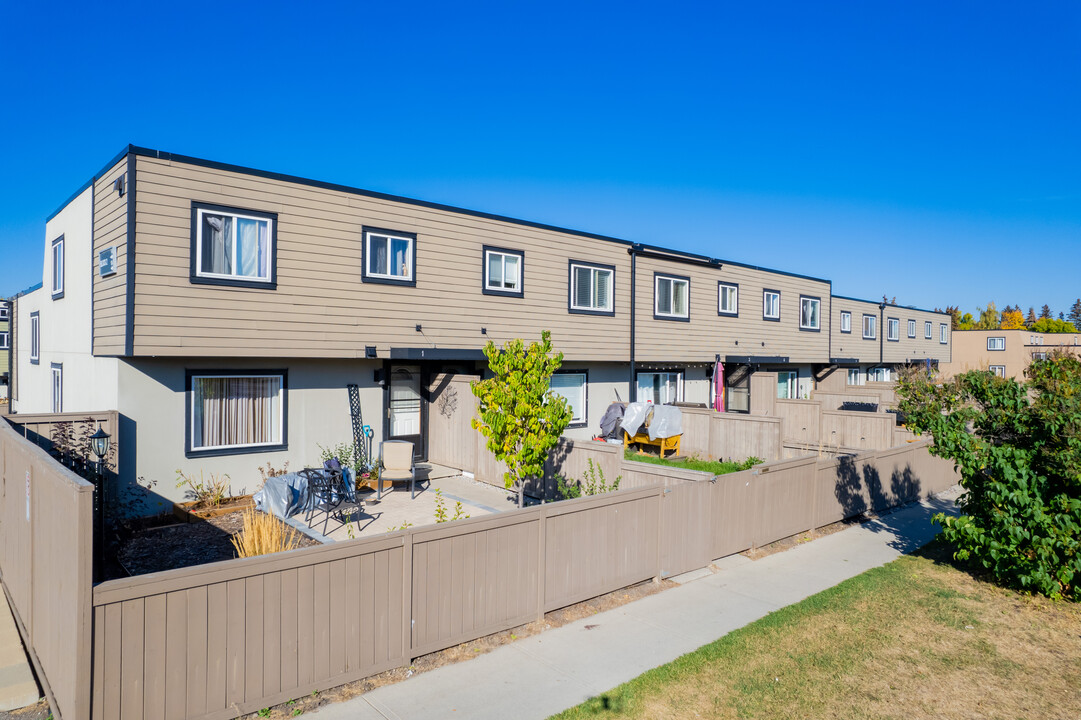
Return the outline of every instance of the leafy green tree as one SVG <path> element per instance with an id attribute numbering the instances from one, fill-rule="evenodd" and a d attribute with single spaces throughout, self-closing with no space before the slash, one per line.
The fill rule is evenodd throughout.
<path id="1" fill-rule="evenodd" d="M 1069 321 L 1073 323 L 1075 327 L 1081 328 L 1081 297 L 1075 301 L 1070 310 L 1068 317 Z"/>
<path id="2" fill-rule="evenodd" d="M 1063 320 L 1048 318 L 1044 319 L 1042 318 L 1034 323 L 1030 328 L 1033 332 L 1048 333 L 1073 333 L 1077 332 L 1077 328 L 1071 323 Z"/>
<path id="3" fill-rule="evenodd" d="M 983 371 L 971 371 L 938 386 L 923 373 L 904 373 L 899 382 L 900 409 L 912 430 L 933 435 L 932 454 L 955 461 L 965 492 L 958 502 L 964 514 L 958 517 L 935 515 L 946 540 L 955 546 L 955 559 L 970 562 L 1004 584 L 1054 597 L 1079 600 L 1081 577 L 1081 358 L 1055 352 L 1048 360 L 1033 362 L 1026 371 L 1027 380 L 1022 383 Z"/>
<path id="4" fill-rule="evenodd" d="M 989 302 L 986 308 L 978 308 L 980 319 L 975 325 L 975 329 L 990 330 L 999 328 L 1001 323 L 1000 315 L 994 302 Z"/>
<path id="5" fill-rule="evenodd" d="M 506 489 L 517 488 L 519 508 L 524 503 L 524 484 L 528 479 L 541 476 L 549 453 L 556 445 L 572 417 L 572 412 L 565 398 L 550 391 L 550 378 L 562 365 L 563 353 L 552 353 L 551 332 L 543 331 L 541 342 L 532 342 L 527 346 L 521 338 L 508 341 L 500 350 L 491 341 L 483 349 L 494 377 L 472 382 L 472 391 L 480 402 L 479 417 L 472 418 L 472 424 L 487 440 L 487 448 L 509 468 L 504 475 Z"/>

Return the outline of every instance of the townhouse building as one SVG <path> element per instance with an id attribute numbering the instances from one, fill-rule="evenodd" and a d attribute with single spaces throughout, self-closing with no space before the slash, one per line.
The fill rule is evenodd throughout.
<path id="1" fill-rule="evenodd" d="M 433 386 L 449 373 L 484 373 L 484 344 L 550 333 L 565 362 L 552 388 L 569 399 L 574 415 L 568 438 L 590 438 L 611 401 L 712 404 L 720 392 L 728 412 L 749 412 L 750 375 L 758 371 L 778 371 L 777 397 L 806 398 L 824 378 L 841 372 L 852 385 L 889 377 L 895 365 L 951 360 L 949 315 L 835 296 L 829 280 L 475 211 L 129 146 L 47 219 L 41 288 L 17 298 L 17 412 L 118 410 L 121 417 L 121 462 L 129 476 L 155 479 L 168 497 L 176 469 L 230 474 L 237 490 L 266 461 L 298 468 L 318 461 L 319 447 L 352 441 L 354 418 L 371 427 L 376 439 L 413 439 L 419 459 L 425 457 Z"/>
<path id="2" fill-rule="evenodd" d="M 12 305 L 10 301 L 4 298 L 0 298 L 0 400 L 8 398 L 9 393 L 10 381 L 12 373 L 11 362 L 11 323 Z"/>
<path id="3" fill-rule="evenodd" d="M 1025 380 L 1025 371 L 1034 360 L 1046 359 L 1049 354 L 1057 351 L 1081 355 L 1081 333 L 1036 333 L 1026 329 L 1008 330 L 997 329 L 993 330 L 960 330 L 953 333 L 955 345 L 951 359 L 939 367 L 945 378 L 973 370 L 989 370 L 997 375 L 1021 381 Z"/>

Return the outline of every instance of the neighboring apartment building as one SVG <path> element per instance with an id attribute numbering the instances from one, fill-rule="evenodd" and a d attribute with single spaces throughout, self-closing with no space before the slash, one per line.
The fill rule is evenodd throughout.
<path id="1" fill-rule="evenodd" d="M 11 320 L 12 306 L 9 300 L 0 297 L 0 400 L 6 399 L 9 395 L 9 391 L 12 372 L 11 363 Z"/>
<path id="2" fill-rule="evenodd" d="M 747 411 L 750 374 L 757 370 L 779 371 L 778 397 L 804 397 L 830 372 L 850 372 L 855 384 L 905 362 L 950 360 L 949 315 L 834 297 L 830 281 L 525 221 L 129 146 L 47 220 L 42 288 L 18 298 L 18 412 L 119 410 L 122 417 L 120 452 L 131 453 L 130 476 L 154 479 L 169 497 L 176 468 L 230 473 L 235 489 L 252 482 L 257 464 L 305 466 L 318 460 L 318 447 L 352 440 L 348 385 L 356 385 L 364 421 L 379 439 L 411 438 L 420 458 L 426 455 L 429 386 L 443 373 L 484 371 L 483 345 L 550 332 L 565 362 L 552 387 L 569 399 L 575 416 L 568 437 L 590 438 L 608 404 L 617 400 L 711 403 L 721 379 L 712 377 L 718 359 L 723 364 L 725 396 L 729 411 Z M 864 315 L 876 317 L 872 334 L 863 331 Z M 928 321 L 935 328 L 930 342 L 922 331 Z M 846 329 L 836 325 L 849 312 Z"/>
<path id="3" fill-rule="evenodd" d="M 945 378 L 972 370 L 989 370 L 1002 377 L 1009 377 L 1020 381 L 1025 379 L 1024 372 L 1034 359 L 1043 359 L 1056 350 L 1081 355 L 1081 333 L 1035 333 L 1027 329 L 1009 330 L 963 330 L 953 332 L 954 346 L 952 361 L 941 365 L 940 370 Z"/>

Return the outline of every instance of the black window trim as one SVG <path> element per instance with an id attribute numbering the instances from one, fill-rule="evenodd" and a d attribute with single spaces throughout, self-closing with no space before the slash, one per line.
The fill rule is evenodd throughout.
<path id="1" fill-rule="evenodd" d="M 10 350 L 10 330 L 4 330 L 0 332 L 0 336 L 4 341 L 5 344 L 0 345 L 0 350 Z"/>
<path id="2" fill-rule="evenodd" d="M 820 296 L 814 296 L 799 294 L 799 305 L 798 322 L 799 330 L 803 332 L 821 332 L 822 316 L 821 306 L 822 304 Z M 802 318 L 802 304 L 805 299 L 810 300 L 818 301 L 818 317 L 819 325 L 815 328 L 803 326 Z"/>
<path id="3" fill-rule="evenodd" d="M 500 297 L 524 298 L 524 250 L 520 250 L 487 245 L 483 245 L 481 254 L 482 270 L 481 276 L 482 284 L 482 294 Z M 500 290 L 488 288 L 488 267 L 487 256 L 490 251 L 507 255 L 516 255 L 519 260 L 519 285 L 517 290 Z"/>
<path id="4" fill-rule="evenodd" d="M 925 321 L 925 340 L 933 340 L 933 321 Z"/>
<path id="5" fill-rule="evenodd" d="M 56 282 L 56 276 L 58 271 L 61 281 L 59 291 L 53 290 L 51 294 L 52 301 L 61 299 L 65 296 L 66 286 L 66 264 L 67 250 L 64 234 L 61 234 L 51 242 L 50 260 L 53 264 L 53 285 L 55 288 Z M 61 256 L 60 267 L 56 269 L 55 262 L 56 246 L 61 246 Z"/>
<path id="6" fill-rule="evenodd" d="M 887 316 L 887 331 L 886 340 L 889 342 L 899 342 L 900 338 L 900 319 L 896 317 L 891 317 Z M 890 334 L 889 329 L 891 320 L 892 321 L 897 323 L 897 336 L 894 338 L 890 338 Z"/>
<path id="7" fill-rule="evenodd" d="M 41 334 L 40 329 L 41 324 L 40 317 L 40 311 L 32 311 L 29 317 L 30 339 L 30 363 L 33 365 L 40 365 L 41 346 L 40 339 Z M 37 355 L 34 354 L 36 344 Z M 37 329 L 35 338 L 35 324 Z"/>
<path id="8" fill-rule="evenodd" d="M 190 284 L 275 290 L 277 286 L 277 273 L 276 269 L 278 257 L 277 243 L 278 221 L 278 213 L 254 210 L 232 206 L 227 206 L 192 200 L 191 205 L 190 252 Z M 199 236 L 198 214 L 200 210 L 231 215 L 244 215 L 269 220 L 270 226 L 269 250 L 270 254 L 269 279 L 246 280 L 238 278 L 228 278 L 208 277 L 199 274 L 197 245 Z"/>
<path id="9" fill-rule="evenodd" d="M 63 413 L 64 385 L 63 363 L 52 362 L 50 365 L 50 386 L 52 413 Z M 60 398 L 59 409 L 57 409 L 56 396 L 56 371 L 59 371 L 60 385 Z"/>
<path id="10" fill-rule="evenodd" d="M 184 451 L 186 459 L 288 451 L 288 431 L 289 423 L 288 408 L 289 394 L 287 369 L 270 369 L 258 368 L 225 370 L 214 368 L 185 368 L 185 391 L 184 395 L 185 411 Z M 192 424 L 192 401 L 193 397 L 192 380 L 195 375 L 215 377 L 230 377 L 251 375 L 258 376 L 282 376 L 282 401 L 280 410 L 282 418 L 282 433 L 281 442 L 277 444 L 237 448 L 198 450 L 193 450 L 191 434 Z"/>
<path id="11" fill-rule="evenodd" d="M 762 318 L 764 321 L 777 322 L 781 322 L 781 291 L 779 290 L 768 288 L 763 288 L 762 301 Z M 772 293 L 777 295 L 777 316 L 775 317 L 767 316 L 765 312 L 765 298 L 767 293 Z"/>
<path id="12" fill-rule="evenodd" d="M 852 334 L 851 324 L 852 326 L 852 312 L 847 310 L 840 311 L 839 324 L 839 332 L 843 334 Z M 849 323 L 849 329 L 844 331 L 844 327 L 843 320 L 845 315 L 848 315 Z"/>
<path id="13" fill-rule="evenodd" d="M 658 320 L 684 322 L 690 322 L 690 300 L 691 284 L 689 276 L 682 276 L 669 273 L 654 271 L 654 282 L 653 319 Z M 666 315 L 658 314 L 657 310 L 658 298 L 657 290 L 660 279 L 668 279 L 676 281 L 685 281 L 687 285 L 687 311 L 686 315 Z M 673 292 L 673 301 L 674 299 L 674 290 Z"/>
<path id="14" fill-rule="evenodd" d="M 569 423 L 567 429 L 576 428 L 588 427 L 589 405 L 589 374 L 588 369 L 583 369 L 561 368 L 552 375 L 572 374 L 584 376 L 583 399 L 584 406 L 583 409 L 583 420 L 577 423 L 573 422 Z"/>
<path id="15" fill-rule="evenodd" d="M 988 336 L 986 339 L 986 346 L 987 351 L 997 352 L 1000 351 L 1005 352 L 1005 336 Z M 1002 348 L 991 348 L 991 340 L 1002 340 Z"/>
<path id="16" fill-rule="evenodd" d="M 739 284 L 734 282 L 724 281 L 718 281 L 717 314 L 723 317 L 739 317 L 739 309 L 740 305 L 739 292 Z M 736 292 L 736 312 L 722 311 L 720 307 L 720 291 L 722 287 L 727 287 L 734 288 Z"/>
<path id="17" fill-rule="evenodd" d="M 866 333 L 866 323 L 861 321 L 861 335 L 863 340 L 877 340 L 877 316 L 873 314 L 863 313 L 861 318 L 865 321 L 868 317 L 875 321 L 875 333 L 869 337 Z"/>
<path id="18" fill-rule="evenodd" d="M 361 268 L 362 272 L 361 277 L 362 282 L 368 283 L 401 286 L 406 287 L 416 287 L 418 271 L 417 264 L 417 253 L 418 237 L 416 233 L 364 225 L 362 229 Z M 407 239 L 411 241 L 411 260 L 412 264 L 411 275 L 410 279 L 401 279 L 371 276 L 368 271 L 368 251 L 369 237 L 372 233 L 396 238 Z"/>
<path id="19" fill-rule="evenodd" d="M 616 270 L 615 266 L 596 262 L 568 259 L 568 274 L 567 303 L 568 313 L 577 314 L 612 317 L 616 315 L 615 309 L 616 285 Z M 573 307 L 573 287 L 574 283 L 573 270 L 575 266 L 587 267 L 611 271 L 611 284 L 610 291 L 612 310 L 601 310 L 577 308 Z"/>
<path id="20" fill-rule="evenodd" d="M 946 345 L 948 344 L 948 327 L 946 323 L 940 323 L 940 335 L 939 344 Z M 944 329 L 947 332 L 943 332 Z M 944 336 L 947 339 L 943 339 Z"/>
<path id="21" fill-rule="evenodd" d="M 917 321 L 914 319 L 908 319 L 907 323 L 909 328 L 912 328 L 908 332 L 907 337 L 914 340 L 917 336 Z"/>

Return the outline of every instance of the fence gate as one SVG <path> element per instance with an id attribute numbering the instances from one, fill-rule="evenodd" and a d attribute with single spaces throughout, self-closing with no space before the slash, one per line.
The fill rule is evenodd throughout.
<path id="1" fill-rule="evenodd" d="M 714 484 L 709 481 L 699 482 L 685 482 L 665 488 L 661 508 L 661 527 L 660 540 L 662 577 L 668 577 L 707 566 L 712 560 L 711 504 Z"/>

